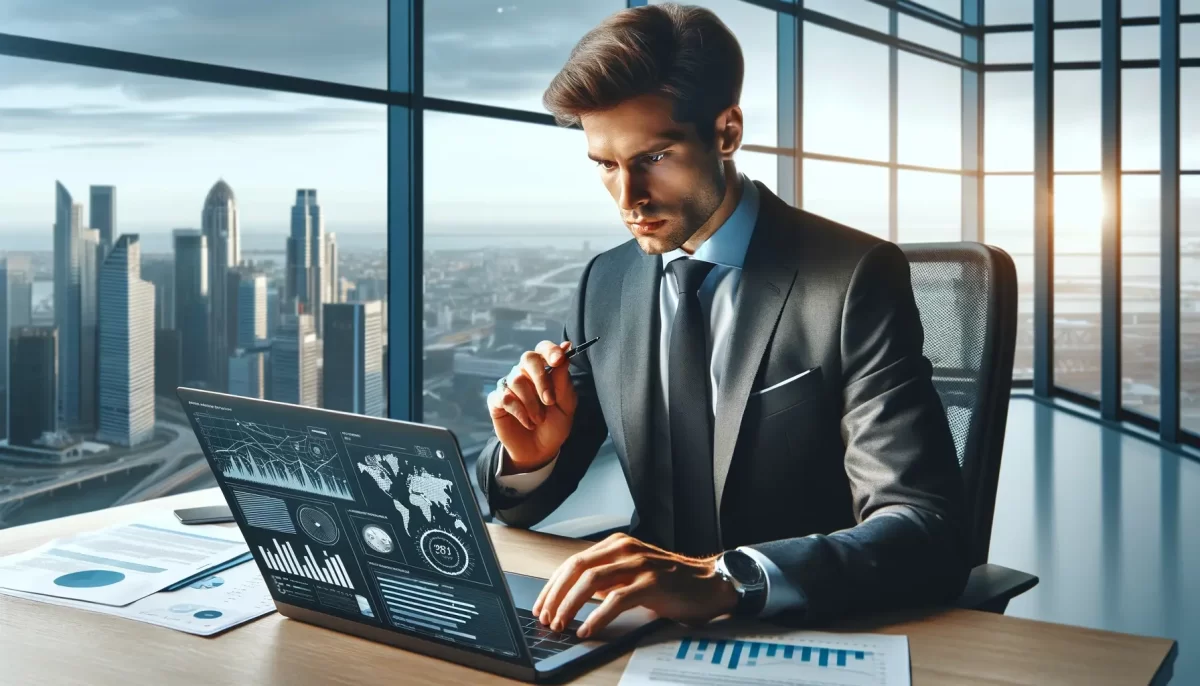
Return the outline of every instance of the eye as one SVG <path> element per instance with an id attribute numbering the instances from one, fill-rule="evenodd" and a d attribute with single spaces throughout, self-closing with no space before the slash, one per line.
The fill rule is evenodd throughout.
<path id="1" fill-rule="evenodd" d="M 666 153 L 656 153 L 654 154 L 648 155 L 645 157 L 646 161 L 652 164 L 657 163 L 661 161 L 666 157 Z"/>
<path id="2" fill-rule="evenodd" d="M 605 160 L 595 162 L 597 166 L 602 168 L 607 171 L 610 171 L 616 167 L 616 166 L 613 162 Z"/>

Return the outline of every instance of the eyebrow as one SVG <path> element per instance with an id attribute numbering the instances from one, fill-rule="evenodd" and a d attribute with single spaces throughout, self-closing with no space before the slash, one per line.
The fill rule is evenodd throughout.
<path id="1" fill-rule="evenodd" d="M 655 135 L 653 145 L 630 156 L 631 159 L 660 150 L 668 144 L 683 142 L 686 140 L 686 133 L 679 129 L 669 129 Z M 589 152 L 587 155 L 590 160 L 597 162 L 607 161 Z"/>

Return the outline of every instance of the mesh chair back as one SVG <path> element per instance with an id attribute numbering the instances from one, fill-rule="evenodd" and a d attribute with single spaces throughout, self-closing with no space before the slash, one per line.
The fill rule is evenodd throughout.
<path id="1" fill-rule="evenodd" d="M 923 352 L 933 365 L 933 381 L 946 410 L 966 488 L 972 566 L 987 562 L 1011 384 L 1016 331 L 1017 288 L 1014 261 L 1002 250 L 977 243 L 962 242 L 900 245 L 910 264 L 912 284 L 925 335 Z"/>

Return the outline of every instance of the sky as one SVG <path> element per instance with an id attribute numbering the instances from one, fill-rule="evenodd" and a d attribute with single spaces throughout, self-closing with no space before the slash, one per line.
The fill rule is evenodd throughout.
<path id="1" fill-rule="evenodd" d="M 296 187 L 317 188 L 330 232 L 382 234 L 386 217 L 386 109 L 378 105 L 214 85 L 0 56 L 0 237 L 44 236 L 49 250 L 56 179 L 86 205 L 89 184 L 117 185 L 119 229 L 146 234 L 198 226 L 204 195 L 219 177 L 230 183 L 237 196 L 244 235 L 285 233 Z M 366 0 L 332 5 L 326 0 L 261 3 L 236 0 L 0 0 L 0 24 L 11 33 L 382 88 L 386 79 L 386 1 Z M 623 237 L 616 211 L 590 164 L 581 132 L 429 111 L 426 118 L 425 171 L 427 233 L 539 234 L 571 227 L 585 236 Z M 427 2 L 426 85 L 428 95 L 539 111 L 541 93 L 581 35 L 624 2 L 541 0 Z M 888 153 L 886 47 L 812 25 L 805 33 L 805 150 L 885 161 Z M 961 163 L 959 110 L 960 72 L 951 66 L 901 52 L 898 155 L 905 164 L 954 168 Z M 742 104 L 746 114 L 746 143 L 776 146 L 776 19 L 772 12 L 734 0 L 707 0 L 741 41 L 747 68 Z M 887 232 L 887 173 L 880 168 L 807 160 L 805 207 L 872 232 Z M 985 157 L 989 170 L 1032 171 L 1031 76 L 1007 73 L 989 77 Z M 1097 73 L 1071 72 L 1058 75 L 1056 157 L 1062 169 L 1099 169 L 1099 79 Z M 901 233 L 932 239 L 957 236 L 959 177 L 906 171 L 900 175 Z M 1156 167 L 1157 84 L 1152 71 L 1126 72 L 1126 162 Z M 1200 70 L 1185 70 L 1185 167 L 1200 167 Z M 882 8 L 862 0 L 809 0 L 808 6 L 877 28 Z M 775 157 L 742 151 L 736 159 L 743 171 L 775 187 Z M 902 36 L 945 45 L 944 30 L 906 18 Z M 1088 19 L 1094 0 L 1059 1 L 1057 19 Z M 1014 1 L 989 21 L 1024 21 Z M 1084 52 L 1099 38 L 1075 34 L 1064 38 Z M 955 15 L 958 0 L 930 0 L 930 6 Z M 1145 50 L 1145 31 L 1130 39 L 1126 49 Z M 1127 16 L 1155 4 L 1125 0 Z"/>

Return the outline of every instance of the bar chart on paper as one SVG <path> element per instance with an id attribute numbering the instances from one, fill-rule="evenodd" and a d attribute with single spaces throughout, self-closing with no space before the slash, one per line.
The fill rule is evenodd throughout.
<path id="1" fill-rule="evenodd" d="M 272 538 L 273 552 L 260 544 L 259 549 L 268 567 L 275 571 L 305 578 L 353 590 L 355 588 L 339 554 L 330 555 L 326 550 L 320 550 L 321 562 L 317 558 L 308 544 L 304 545 L 304 559 L 298 558 L 290 542 L 284 542 L 281 546 L 278 540 Z"/>
<path id="2" fill-rule="evenodd" d="M 810 632 L 791 632 L 786 634 L 753 636 L 687 635 L 639 647 L 626 669 L 621 686 L 676 684 L 801 686 L 808 684 L 826 686 L 908 686 L 910 682 L 907 637 L 899 636 Z"/>

